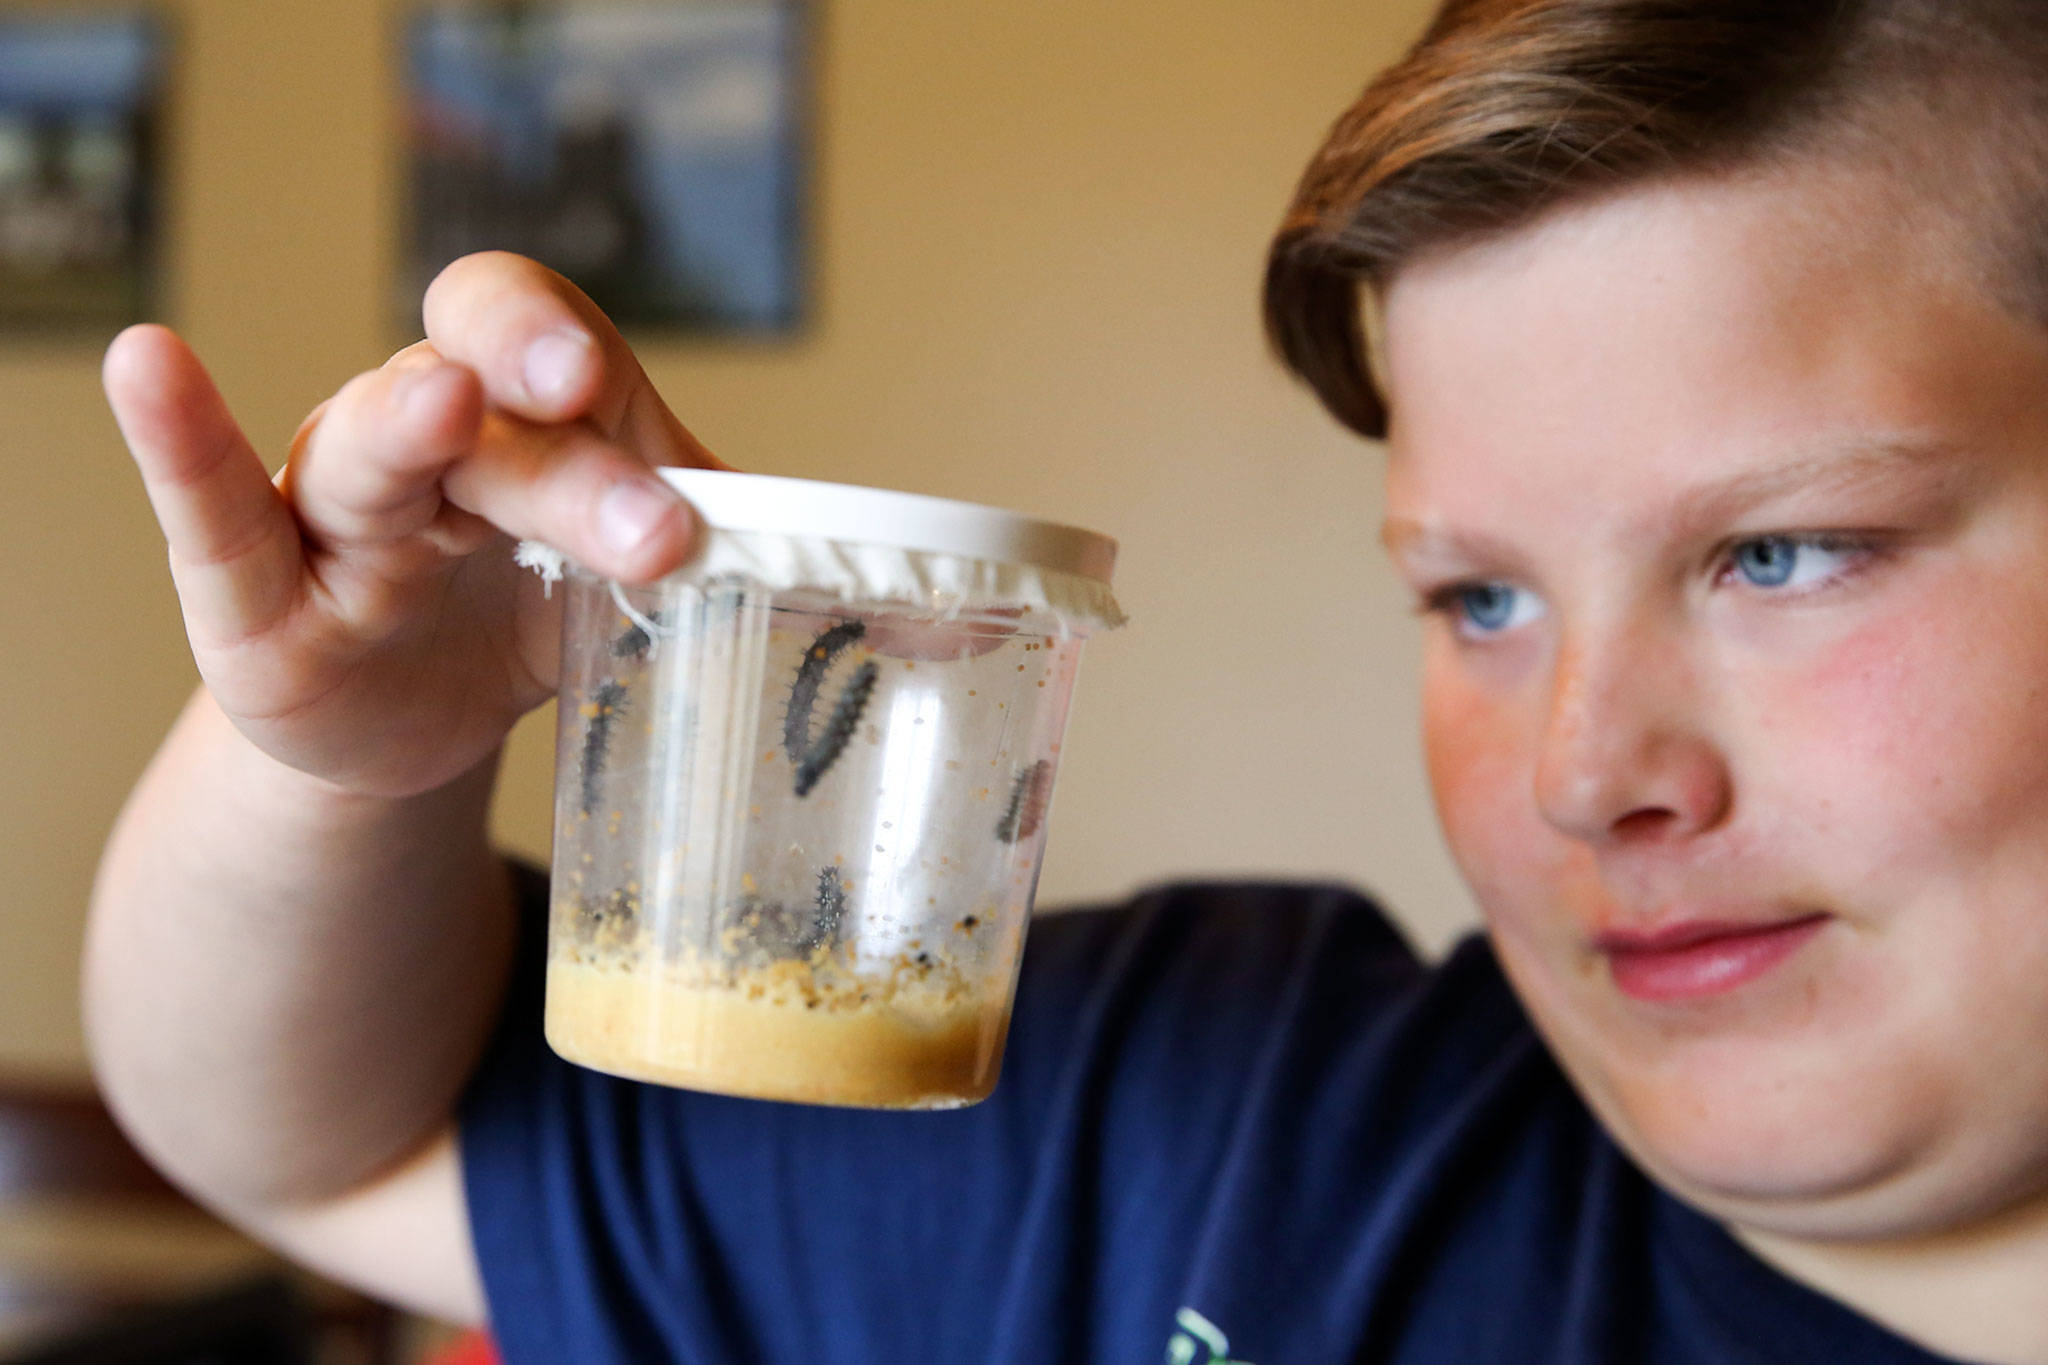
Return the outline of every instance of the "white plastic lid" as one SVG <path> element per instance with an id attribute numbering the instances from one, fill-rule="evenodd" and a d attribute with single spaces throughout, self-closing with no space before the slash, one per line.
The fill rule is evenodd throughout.
<path id="1" fill-rule="evenodd" d="M 1040 520 L 995 507 L 894 490 L 736 471 L 662 466 L 658 472 L 693 504 L 708 525 L 722 530 L 764 532 L 948 554 L 1039 567 L 1110 583 L 1117 551 L 1114 539 L 1081 528 Z"/>
<path id="2" fill-rule="evenodd" d="M 776 589 L 823 591 L 848 602 L 900 602 L 943 617 L 983 609 L 1047 617 L 1047 628 L 1061 633 L 1119 627 L 1126 620 L 1109 587 L 1117 543 L 1100 534 L 982 505 L 859 486 L 732 471 L 666 467 L 659 471 L 697 510 L 705 524 L 691 555 L 666 581 L 702 584 L 741 579 Z M 567 557 L 537 542 L 521 542 L 515 557 L 551 582 L 561 577 Z M 611 584 L 623 612 L 632 613 L 619 585 Z"/>

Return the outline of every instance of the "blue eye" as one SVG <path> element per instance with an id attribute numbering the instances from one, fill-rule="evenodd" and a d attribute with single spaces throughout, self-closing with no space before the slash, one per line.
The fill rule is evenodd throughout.
<path id="1" fill-rule="evenodd" d="M 1454 585 L 1432 595 L 1426 608 L 1447 615 L 1461 634 L 1469 638 L 1490 637 L 1539 618 L 1542 613 L 1540 601 L 1532 593 L 1498 582 L 1481 582 Z"/>
<path id="2" fill-rule="evenodd" d="M 1737 546 L 1734 552 L 1734 565 L 1750 583 L 1762 587 L 1780 587 L 1790 579 L 1797 555 L 1798 546 L 1787 538 L 1770 537 L 1749 541 Z"/>
<path id="3" fill-rule="evenodd" d="M 1732 566 L 1750 585 L 1761 588 L 1805 587 L 1841 575 L 1854 559 L 1869 547 L 1841 537 L 1775 535 L 1754 538 L 1735 545 L 1731 555 Z"/>
<path id="4" fill-rule="evenodd" d="M 1512 619 L 1515 595 L 1513 590 L 1499 584 L 1481 584 L 1461 590 L 1459 601 L 1468 622 L 1484 630 L 1492 631 L 1502 629 Z"/>

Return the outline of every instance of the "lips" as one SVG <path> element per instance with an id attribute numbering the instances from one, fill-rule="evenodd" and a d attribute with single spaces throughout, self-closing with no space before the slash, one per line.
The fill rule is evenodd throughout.
<path id="1" fill-rule="evenodd" d="M 1767 974 L 1799 950 L 1832 916 L 1817 913 L 1764 923 L 1700 920 L 1683 922 L 1652 932 L 1613 930 L 1597 935 L 1593 945 L 1608 959 L 1612 979 L 1619 990 L 1636 999 L 1653 1002 L 1701 999 L 1726 994 Z"/>

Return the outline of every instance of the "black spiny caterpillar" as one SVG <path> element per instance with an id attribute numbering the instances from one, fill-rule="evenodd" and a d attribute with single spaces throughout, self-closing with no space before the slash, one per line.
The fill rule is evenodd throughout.
<path id="1" fill-rule="evenodd" d="M 828 668 L 838 654 L 865 634 L 865 623 L 855 620 L 838 624 L 823 631 L 806 650 L 791 691 L 785 714 L 784 748 L 792 762 L 799 762 L 810 743 L 811 714 Z"/>
<path id="2" fill-rule="evenodd" d="M 861 665 L 842 690 L 833 713 L 815 742 L 810 735 L 812 714 L 829 665 L 838 654 L 866 633 L 863 621 L 845 621 L 823 631 L 805 651 L 785 710 L 784 750 L 796 768 L 795 794 L 804 797 L 836 760 L 849 741 L 876 682 L 878 671 L 872 660 Z"/>
<path id="3" fill-rule="evenodd" d="M 748 895 L 727 912 L 720 939 L 734 959 L 744 964 L 758 964 L 788 958 L 807 959 L 839 942 L 847 906 L 847 888 L 836 866 L 825 866 L 819 873 L 814 906 L 789 905 Z"/>
<path id="4" fill-rule="evenodd" d="M 1014 843 L 1034 837 L 1042 823 L 1049 795 L 1052 766 L 1048 759 L 1040 759 L 1029 766 L 1018 770 L 1004 813 L 996 827 L 996 837 L 1003 843 Z"/>
<path id="5" fill-rule="evenodd" d="M 819 942 L 837 941 L 846 909 L 846 890 L 837 866 L 826 866 L 819 873 L 815 907 L 814 932 Z"/>
<path id="6" fill-rule="evenodd" d="M 805 797 L 837 759 L 850 741 L 864 709 L 878 680 L 878 666 L 871 660 L 861 664 L 842 690 L 833 712 L 815 741 L 804 749 L 796 764 L 795 795 Z"/>
<path id="7" fill-rule="evenodd" d="M 588 720 L 585 732 L 581 766 L 581 809 L 585 815 L 593 814 L 599 799 L 601 778 L 616 720 L 627 699 L 627 689 L 614 679 L 607 679 L 599 685 L 591 702 L 583 708 Z"/>

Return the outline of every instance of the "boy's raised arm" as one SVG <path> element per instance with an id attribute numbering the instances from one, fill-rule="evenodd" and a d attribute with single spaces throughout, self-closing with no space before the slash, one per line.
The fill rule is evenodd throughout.
<path id="1" fill-rule="evenodd" d="M 192 1194 L 246 1225 L 275 1229 L 289 1210 L 297 1248 L 318 1264 L 325 1228 L 359 1248 L 383 1226 L 398 1243 L 405 1213 L 376 1222 L 377 1199 L 348 1199 L 437 1143 L 445 1155 L 453 1106 L 483 1047 L 507 982 L 514 928 L 510 876 L 485 841 L 485 815 L 501 744 L 515 720 L 555 692 L 561 600 L 511 561 L 511 537 L 541 538 L 601 573 L 646 582 L 675 568 L 692 543 L 692 514 L 649 465 L 719 465 L 664 406 L 610 322 L 567 282 L 528 259 L 488 252 L 450 265 L 426 295 L 426 339 L 347 384 L 303 423 L 285 468 L 272 480 L 189 347 L 163 327 L 131 327 L 107 352 L 105 388 L 168 542 L 171 569 L 203 686 L 124 808 L 104 856 L 91 907 L 82 980 L 88 1040 L 99 1086 L 140 1147 Z M 444 1169 L 436 1187 L 460 1215 Z"/>
<path id="2" fill-rule="evenodd" d="M 483 821 L 496 759 L 434 791 L 401 799 L 353 797 L 277 763 L 245 740 L 202 689 L 193 698 L 116 822 L 95 889 L 85 960 L 84 1002 L 97 1082 L 127 1131 L 168 1176 L 223 1217 L 313 1268 L 409 1308 L 452 1321 L 481 1323 L 485 1311 L 452 1142 L 452 1109 L 497 1016 L 511 961 L 514 912 L 507 870 L 485 845 Z"/>

